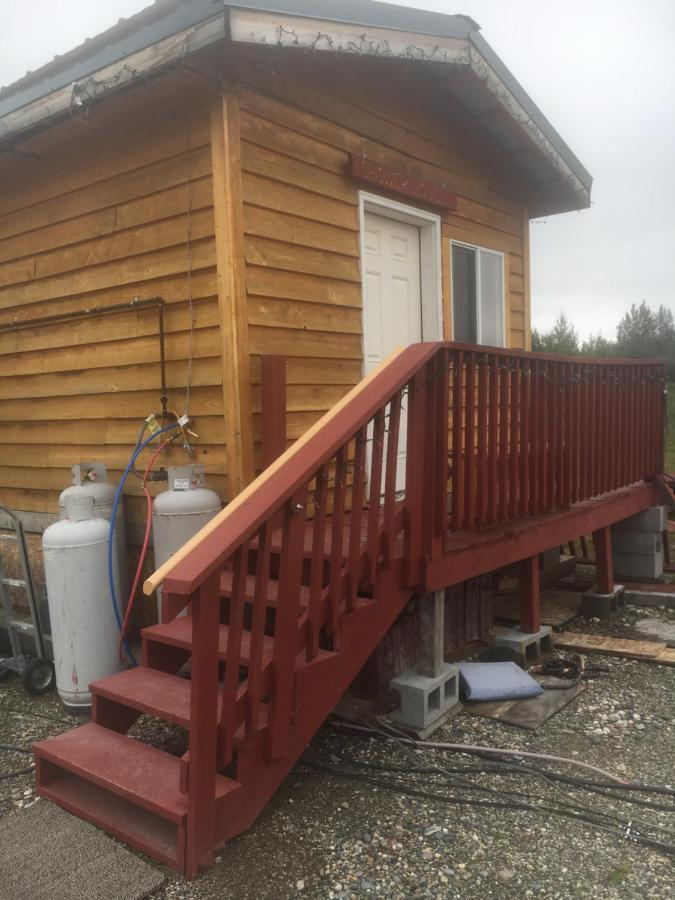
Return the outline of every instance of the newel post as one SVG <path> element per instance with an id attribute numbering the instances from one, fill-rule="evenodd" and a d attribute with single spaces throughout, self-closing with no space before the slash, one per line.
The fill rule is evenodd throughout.
<path id="1" fill-rule="evenodd" d="M 193 637 L 190 710 L 190 735 L 187 785 L 188 801 L 185 868 L 188 877 L 195 877 L 200 866 L 213 866 L 215 834 L 215 798 L 217 742 L 218 648 L 220 617 L 220 572 L 210 576 L 192 596 Z"/>

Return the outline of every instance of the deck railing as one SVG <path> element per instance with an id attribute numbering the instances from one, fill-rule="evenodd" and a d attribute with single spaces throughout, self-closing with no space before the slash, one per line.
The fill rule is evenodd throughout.
<path id="1" fill-rule="evenodd" d="M 269 715 L 269 753 L 273 759 L 285 755 L 292 726 L 294 670 L 300 654 L 308 661 L 338 640 L 341 617 L 353 607 L 359 591 L 369 591 L 380 570 L 400 556 L 407 586 L 420 584 L 425 559 L 440 558 L 446 531 L 472 530 L 511 518 L 550 512 L 651 477 L 662 471 L 664 366 L 661 362 L 567 358 L 447 343 L 413 345 L 397 353 L 361 383 L 267 469 L 212 522 L 145 583 L 148 593 L 162 583 L 175 612 L 190 602 L 193 619 L 191 726 L 187 785 L 189 809 L 201 809 L 200 827 L 209 828 L 202 811 L 213 804 L 214 756 L 222 767 L 231 761 L 235 739 L 256 731 L 264 712 Z M 244 683 L 238 665 L 227 665 L 220 700 L 218 692 L 218 633 L 224 577 L 229 581 L 227 659 L 248 659 Z M 269 591 L 270 580 L 278 582 L 276 593 Z"/>

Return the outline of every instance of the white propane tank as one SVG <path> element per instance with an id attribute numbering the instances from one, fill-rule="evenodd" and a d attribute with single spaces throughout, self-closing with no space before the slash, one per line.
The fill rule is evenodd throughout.
<path id="1" fill-rule="evenodd" d="M 101 517 L 95 517 L 94 495 L 80 492 L 66 496 L 65 505 L 66 518 L 51 525 L 43 535 L 43 553 L 58 693 L 63 704 L 72 709 L 82 709 L 91 705 L 90 683 L 124 669 L 117 655 L 118 628 L 112 607 L 108 577 L 108 547 L 109 523 Z M 115 588 L 119 596 L 116 549 L 113 545 Z"/>
<path id="2" fill-rule="evenodd" d="M 110 522 L 116 488 L 107 481 L 107 470 L 105 464 L 98 462 L 82 462 L 71 466 L 72 484 L 61 492 L 59 499 L 59 518 L 63 519 L 66 515 L 65 506 L 67 497 L 84 493 L 91 495 L 94 499 L 95 518 L 102 518 Z M 123 502 L 121 498 L 116 516 L 115 537 L 117 548 L 120 581 L 125 600 L 128 588 L 127 551 Z"/>
<path id="3" fill-rule="evenodd" d="M 217 494 L 204 486 L 204 467 L 199 465 L 168 469 L 168 489 L 157 495 L 153 503 L 153 537 L 155 565 L 158 569 L 166 561 L 221 510 L 221 502 Z M 162 622 L 161 587 L 158 591 L 158 619 Z"/>

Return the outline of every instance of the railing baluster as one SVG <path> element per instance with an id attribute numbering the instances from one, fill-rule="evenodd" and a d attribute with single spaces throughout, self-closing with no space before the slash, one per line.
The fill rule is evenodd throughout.
<path id="1" fill-rule="evenodd" d="M 448 489 L 449 477 L 449 397 L 450 387 L 449 354 L 444 348 L 436 359 L 435 390 L 435 411 L 437 452 L 436 457 L 436 476 L 433 482 L 432 491 L 433 523 L 431 553 L 432 557 L 440 556 L 442 549 L 442 542 L 448 527 L 449 507 L 448 503 L 449 495 Z"/>
<path id="2" fill-rule="evenodd" d="M 298 629 L 300 609 L 300 596 L 304 551 L 307 492 L 307 484 L 294 493 L 284 506 L 277 609 L 276 610 L 273 659 L 274 677 L 270 715 L 269 751 L 272 759 L 277 759 L 287 755 L 289 749 L 294 701 L 295 673 L 295 662 L 298 650 Z"/>
<path id="3" fill-rule="evenodd" d="M 475 437 L 476 368 L 475 354 L 471 353 L 466 356 L 467 372 L 466 377 L 465 418 L 465 484 L 464 507 L 464 528 L 471 528 L 474 524 L 474 514 L 476 494 Z"/>
<path id="4" fill-rule="evenodd" d="M 333 510 L 330 522 L 331 538 L 329 584 L 329 611 L 328 616 L 329 632 L 334 635 L 338 629 L 339 616 L 343 595 L 344 584 L 342 578 L 342 571 L 344 563 L 344 529 L 347 465 L 347 458 L 346 447 L 342 446 L 337 452 L 335 464 L 335 479 L 333 495 Z"/>
<path id="5" fill-rule="evenodd" d="M 539 361 L 533 360 L 530 364 L 530 404 L 529 408 L 530 424 L 530 445 L 529 474 L 530 488 L 528 510 L 530 514 L 536 513 L 539 508 L 540 500 L 540 447 L 541 443 L 540 436 L 542 414 L 540 400 L 540 394 L 541 382 Z"/>
<path id="6" fill-rule="evenodd" d="M 354 461 L 354 473 L 352 489 L 352 506 L 349 518 L 349 563 L 346 594 L 346 607 L 349 611 L 355 604 L 359 583 L 359 563 L 362 539 L 363 506 L 365 479 L 365 454 L 367 442 L 367 430 L 364 426 L 356 435 Z"/>
<path id="7" fill-rule="evenodd" d="M 322 603 L 326 556 L 325 542 L 326 538 L 328 495 L 329 467 L 324 464 L 315 476 L 314 515 L 312 535 L 312 555 L 310 569 L 310 585 L 309 618 L 308 624 L 309 632 L 306 658 L 310 662 L 316 655 L 319 648 L 319 636 L 323 614 Z"/>
<path id="8" fill-rule="evenodd" d="M 499 464 L 499 491 L 498 518 L 501 522 L 506 518 L 508 509 L 507 504 L 508 500 L 509 478 L 509 370 L 502 360 L 498 365 L 500 377 L 499 392 L 499 434 L 500 455 Z"/>
<path id="9" fill-rule="evenodd" d="M 488 471 L 488 384 L 489 370 L 486 357 L 482 357 L 478 364 L 478 419 L 477 442 L 477 491 L 476 520 L 478 525 L 484 524 L 487 518 Z"/>
<path id="10" fill-rule="evenodd" d="M 452 494 L 451 531 L 457 531 L 464 522 L 464 455 L 463 450 L 464 430 L 463 426 L 464 418 L 464 353 L 460 351 L 451 351 L 454 357 L 454 370 L 452 400 L 452 426 L 453 430 L 452 447 Z"/>
<path id="11" fill-rule="evenodd" d="M 583 364 L 580 367 L 580 458 L 579 489 L 580 499 L 587 499 L 589 496 L 588 484 L 589 468 L 589 456 L 588 452 L 589 434 L 589 427 L 588 402 L 589 398 L 587 365 Z"/>
<path id="12" fill-rule="evenodd" d="M 562 493 L 561 502 L 564 507 L 568 507 L 571 501 L 573 438 L 572 426 L 573 416 L 572 399 L 573 393 L 572 376 L 573 370 L 571 364 L 565 363 L 562 365 L 563 401 L 563 435 L 562 444 L 563 448 L 562 463 Z"/>
<path id="13" fill-rule="evenodd" d="M 653 396 L 652 385 L 648 382 L 642 367 L 638 367 L 636 374 L 637 385 L 636 389 L 638 410 L 639 410 L 636 442 L 640 436 L 642 440 L 642 453 L 636 462 L 635 480 L 654 474 L 653 469 L 653 452 L 655 437 L 655 432 L 653 420 L 653 407 L 652 400 Z"/>
<path id="14" fill-rule="evenodd" d="M 246 733 L 256 732 L 260 723 L 260 709 L 262 698 L 262 671 L 264 636 L 268 598 L 268 588 L 270 572 L 272 539 L 272 525 L 266 521 L 259 530 L 258 536 L 253 609 L 251 623 L 251 644 L 248 677 L 246 713 Z M 227 716 L 223 703 L 223 722 Z"/>
<path id="15" fill-rule="evenodd" d="M 215 831 L 215 784 L 218 729 L 217 722 L 218 690 L 218 645 L 220 606 L 220 572 L 216 572 L 204 581 L 192 597 L 192 666 L 190 700 L 190 720 L 189 757 L 187 781 L 187 797 L 186 871 L 189 877 L 195 876 L 201 863 L 212 863 Z"/>
<path id="16" fill-rule="evenodd" d="M 385 421 L 384 410 L 378 410 L 374 418 L 372 444 L 369 493 L 368 526 L 368 551 L 367 556 L 368 574 L 367 579 L 370 586 L 375 582 L 377 565 L 381 549 L 382 480 L 384 453 Z"/>
<path id="17" fill-rule="evenodd" d="M 520 403 L 520 487 L 519 512 L 521 516 L 528 513 L 530 487 L 529 471 L 530 461 L 530 417 L 531 383 L 530 363 L 525 361 L 521 364 Z"/>
<path id="18" fill-rule="evenodd" d="M 396 502 L 396 495 L 401 411 L 403 395 L 400 390 L 394 396 L 389 405 L 389 422 L 387 430 L 384 507 L 383 534 L 383 560 L 386 565 L 390 562 L 393 550 L 394 528 L 394 517 Z"/>
<path id="19" fill-rule="evenodd" d="M 234 717 L 236 696 L 238 687 L 241 654 L 248 559 L 248 546 L 245 542 L 233 555 L 233 587 L 229 605 L 227 653 L 222 699 L 220 764 L 224 766 L 229 764 L 232 758 L 234 735 L 237 725 Z"/>
<path id="20" fill-rule="evenodd" d="M 499 406 L 498 380 L 499 374 L 497 357 L 491 357 L 489 366 L 489 477 L 487 521 L 492 524 L 497 518 L 497 507 L 499 496 Z"/>
<path id="21" fill-rule="evenodd" d="M 434 455 L 428 451 L 433 449 L 434 423 L 430 415 L 433 411 L 433 381 L 429 367 L 425 367 L 409 385 L 407 411 L 406 470 L 406 508 L 404 556 L 406 561 L 405 576 L 406 585 L 418 583 L 423 547 L 423 537 L 425 529 L 424 517 L 428 516 L 428 525 L 433 523 L 433 512 L 428 502 L 434 470 Z"/>
<path id="22" fill-rule="evenodd" d="M 510 468 L 509 509 L 509 518 L 515 518 L 518 513 L 519 491 L 519 455 L 520 451 L 519 444 L 519 432 L 520 386 L 519 382 L 520 366 L 519 358 L 515 358 L 512 362 L 510 382 Z"/>

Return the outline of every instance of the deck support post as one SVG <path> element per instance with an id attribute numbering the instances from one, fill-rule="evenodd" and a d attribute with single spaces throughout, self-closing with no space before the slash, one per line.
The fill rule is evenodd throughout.
<path id="1" fill-rule="evenodd" d="M 437 678 L 442 674 L 444 663 L 444 613 L 445 593 L 443 589 L 421 596 L 420 647 L 418 669 L 421 674 L 431 678 Z"/>
<path id="2" fill-rule="evenodd" d="M 595 551 L 597 578 L 597 591 L 599 594 L 608 595 L 614 591 L 614 577 L 612 553 L 611 531 L 610 527 L 605 527 L 593 532 L 593 540 Z"/>
<path id="3" fill-rule="evenodd" d="M 535 555 L 522 560 L 519 564 L 520 627 L 522 633 L 534 634 L 540 631 L 541 626 L 540 615 L 540 579 L 539 556 Z"/>

